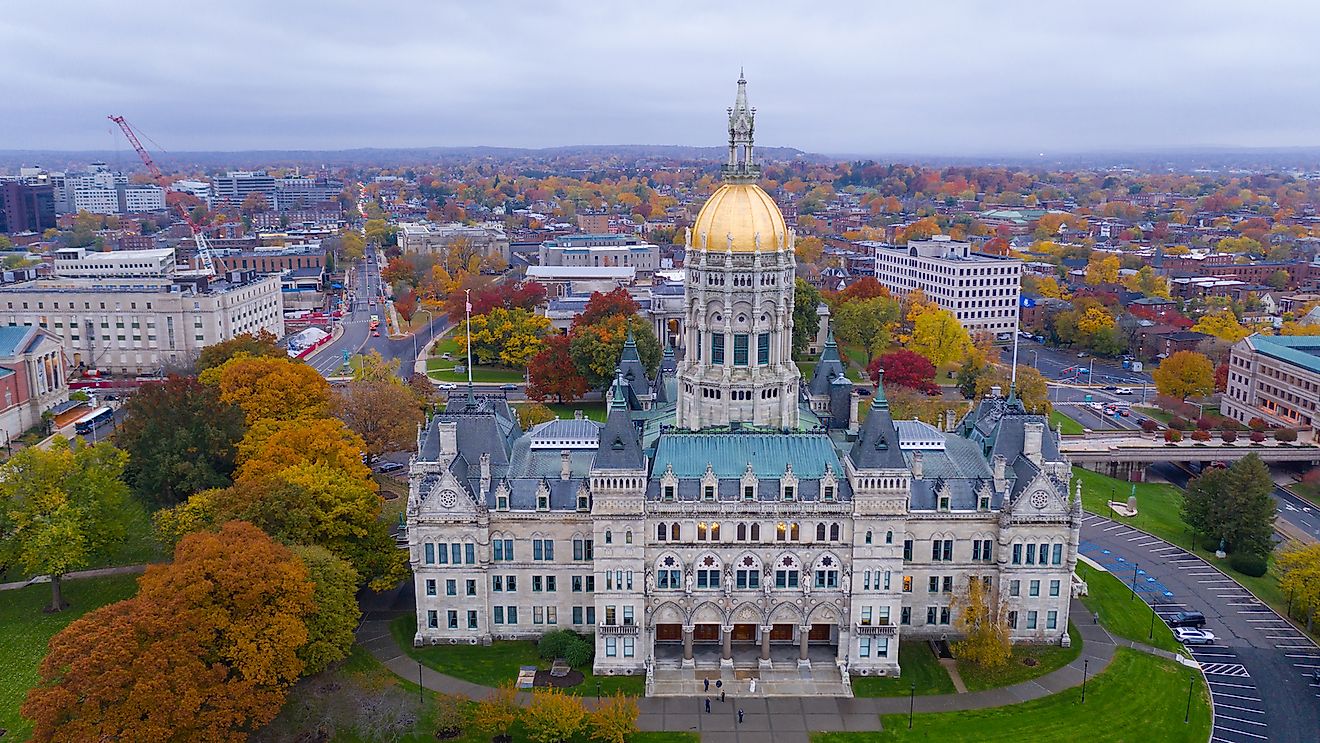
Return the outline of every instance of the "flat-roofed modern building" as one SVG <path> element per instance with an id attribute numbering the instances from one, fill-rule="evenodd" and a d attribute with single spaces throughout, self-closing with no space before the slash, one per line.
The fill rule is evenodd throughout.
<path id="1" fill-rule="evenodd" d="M 946 236 L 936 236 L 929 240 L 914 240 L 903 246 L 872 242 L 859 243 L 876 251 L 875 278 L 896 296 L 903 296 L 919 288 L 927 299 L 952 312 L 970 333 L 988 332 L 998 336 L 1015 332 L 1018 321 L 1022 260 L 974 252 L 970 243 L 954 241 Z"/>
<path id="2" fill-rule="evenodd" d="M 659 247 L 631 235 L 587 234 L 583 235 L 565 235 L 543 242 L 539 250 L 539 262 L 541 266 L 593 267 L 634 267 L 639 277 L 648 277 L 659 268 Z"/>
<path id="3" fill-rule="evenodd" d="M 426 253 L 447 255 L 455 245 L 460 245 L 484 257 L 497 256 L 507 265 L 510 253 L 509 240 L 502 224 L 491 222 L 475 225 L 453 224 L 436 224 L 428 222 L 406 222 L 399 224 L 397 235 L 400 248 L 404 253 Z"/>
<path id="4" fill-rule="evenodd" d="M 1234 345 L 1230 353 L 1228 381 L 1221 405 L 1224 414 L 1244 424 L 1255 418 L 1260 418 L 1273 425 L 1317 429 L 1317 410 L 1320 405 L 1320 336 L 1272 336 L 1253 334 Z"/>

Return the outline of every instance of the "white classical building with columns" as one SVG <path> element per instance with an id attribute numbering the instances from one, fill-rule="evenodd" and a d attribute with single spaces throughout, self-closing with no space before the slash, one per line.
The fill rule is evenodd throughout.
<path id="1" fill-rule="evenodd" d="M 754 668 L 764 674 L 810 667 L 830 671 L 846 694 L 850 675 L 901 674 L 899 638 L 957 638 L 957 598 L 972 580 L 988 586 L 1016 642 L 1066 643 L 1070 585 L 1078 544 L 1081 500 L 1068 489 L 1072 471 L 1044 417 L 1027 413 L 1013 395 L 986 398 L 959 421 L 948 415 L 943 427 L 893 419 L 881 383 L 865 419 L 831 338 L 806 382 L 791 359 L 794 239 L 773 200 L 759 187 L 752 147 L 754 114 L 740 78 L 736 103 L 729 111 L 729 155 L 722 184 L 705 205 L 687 236 L 684 357 L 648 370 L 631 342 L 625 345 L 603 425 L 580 417 L 543 423 L 523 432 L 503 398 L 459 391 L 419 434 L 407 510 L 409 553 L 416 580 L 417 644 L 485 643 L 566 628 L 594 636 L 596 674 L 693 675 L 696 668 Z"/>

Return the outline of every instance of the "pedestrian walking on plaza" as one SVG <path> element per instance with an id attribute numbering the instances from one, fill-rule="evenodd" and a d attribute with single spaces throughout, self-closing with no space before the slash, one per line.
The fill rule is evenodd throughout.
<path id="1" fill-rule="evenodd" d="M 711 710 L 711 703 L 709 698 L 705 698 L 705 712 L 710 714 Z"/>
<path id="2" fill-rule="evenodd" d="M 721 690 L 720 695 L 720 700 L 721 704 L 725 703 L 725 691 Z"/>
<path id="3" fill-rule="evenodd" d="M 704 691 L 708 692 L 710 687 L 710 683 L 709 678 L 705 678 L 704 680 L 703 678 L 704 684 Z"/>
<path id="4" fill-rule="evenodd" d="M 744 715 L 743 709 L 739 708 L 737 714 L 738 724 L 742 724 Z"/>

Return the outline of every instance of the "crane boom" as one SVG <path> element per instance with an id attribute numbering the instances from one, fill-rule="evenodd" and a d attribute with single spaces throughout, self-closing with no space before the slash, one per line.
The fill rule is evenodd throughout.
<path id="1" fill-rule="evenodd" d="M 108 115 L 109 119 L 118 125 L 150 173 L 166 191 L 172 190 L 165 180 L 165 176 L 144 147 L 124 117 L 116 115 Z M 176 207 L 189 228 L 197 247 L 198 258 L 206 275 L 214 276 L 216 272 L 215 265 L 203 229 L 195 222 L 182 202 L 176 202 Z"/>

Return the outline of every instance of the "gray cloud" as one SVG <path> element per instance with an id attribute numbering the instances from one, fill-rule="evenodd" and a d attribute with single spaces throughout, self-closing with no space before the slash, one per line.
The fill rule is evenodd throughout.
<path id="1" fill-rule="evenodd" d="M 60 2 L 10 4 L 0 25 L 0 63 L 8 70 L 0 149 L 123 147 L 104 115 L 120 112 L 168 150 L 489 145 L 518 146 L 612 143 L 718 144 L 738 67 L 746 66 L 761 142 L 822 152 L 955 154 L 1203 146 L 1303 146 L 1320 144 L 1320 58 L 1313 46 L 1320 4 L 1163 1 L 1087 3 L 958 1 L 860 4 L 783 2 L 614 4 L 585 2 L 345 2 L 294 0 L 182 4 L 160 0 Z"/>

